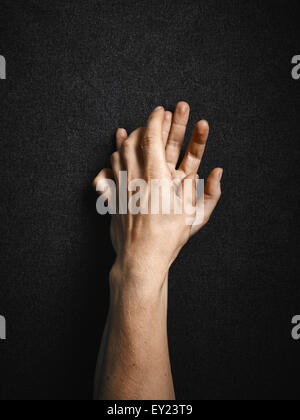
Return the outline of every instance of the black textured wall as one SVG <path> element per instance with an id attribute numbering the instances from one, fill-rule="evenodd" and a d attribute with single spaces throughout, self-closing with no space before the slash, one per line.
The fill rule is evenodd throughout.
<path id="1" fill-rule="evenodd" d="M 299 187 L 299 126 L 300 82 L 291 78 L 291 57 L 300 53 L 299 30 L 299 1 L 224 0 L 106 0 L 0 0 L 0 53 L 7 59 L 7 80 L 0 80 L 0 181 L 0 313 L 7 319 L 7 341 L 0 341 L 0 399 L 91 399 L 95 361 L 107 310 L 107 277 L 113 258 L 108 235 L 108 219 L 96 215 L 95 196 L 90 188 L 91 180 L 108 161 L 114 146 L 113 135 L 118 126 L 131 130 L 144 124 L 147 115 L 157 104 L 173 109 L 178 100 L 188 100 L 192 108 L 192 123 L 203 117 L 210 121 L 212 130 L 201 175 L 205 177 L 214 166 L 224 166 L 223 198 L 210 224 L 184 249 L 172 270 L 170 284 L 169 334 L 173 368 L 178 398 L 199 399 L 288 399 L 300 397 L 296 381 L 299 374 L 299 343 L 291 340 L 291 318 L 300 312 L 298 213 Z"/>

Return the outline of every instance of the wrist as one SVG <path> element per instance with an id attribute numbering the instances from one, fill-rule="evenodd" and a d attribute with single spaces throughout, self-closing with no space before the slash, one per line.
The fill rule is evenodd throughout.
<path id="1" fill-rule="evenodd" d="M 132 263 L 128 260 L 124 261 L 117 259 L 110 273 L 110 283 L 111 303 L 113 306 L 118 305 L 122 301 L 129 301 L 131 303 L 155 304 L 166 301 L 168 290 L 168 270 L 152 270 L 148 266 L 143 268 L 141 264 Z"/>

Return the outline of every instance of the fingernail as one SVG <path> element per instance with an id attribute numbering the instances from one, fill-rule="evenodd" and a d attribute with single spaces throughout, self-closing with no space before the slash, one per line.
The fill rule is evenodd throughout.
<path id="1" fill-rule="evenodd" d="M 161 106 L 159 106 L 155 108 L 155 111 L 161 110 L 163 107 Z"/>
<path id="2" fill-rule="evenodd" d="M 223 174 L 223 169 L 220 169 L 219 172 L 218 177 L 219 175 L 219 180 L 221 181 Z"/>
<path id="3" fill-rule="evenodd" d="M 123 137 L 125 137 L 127 134 L 126 130 L 122 128 L 121 130 L 120 128 L 120 135 Z"/>

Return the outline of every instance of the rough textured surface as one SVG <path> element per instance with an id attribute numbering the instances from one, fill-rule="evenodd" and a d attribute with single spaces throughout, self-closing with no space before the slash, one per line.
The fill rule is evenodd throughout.
<path id="1" fill-rule="evenodd" d="M 205 177 L 214 166 L 224 166 L 223 199 L 212 221 L 184 250 L 172 270 L 170 285 L 170 344 L 177 396 L 192 399 L 298 398 L 299 344 L 291 340 L 291 317 L 300 312 L 298 211 L 296 203 L 299 198 L 299 121 L 300 83 L 291 79 L 291 57 L 299 53 L 299 1 L 193 0 L 138 1 L 54 0 L 0 0 L 0 53 L 7 58 L 7 81 L 0 80 L 1 122 L 0 161 L 1 196 L 0 205 L 0 313 L 7 317 L 8 340 L 0 342 L 0 399 L 91 399 L 94 366 L 107 308 L 107 277 L 113 258 L 108 236 L 108 220 L 96 216 L 94 195 L 90 188 L 90 181 L 106 163 L 114 148 L 113 133 L 119 125 L 131 130 L 145 123 L 145 116 L 154 106 L 162 104 L 172 109 L 178 100 L 188 100 L 192 107 L 192 124 L 202 117 L 211 121 L 212 131 L 201 175 Z"/>

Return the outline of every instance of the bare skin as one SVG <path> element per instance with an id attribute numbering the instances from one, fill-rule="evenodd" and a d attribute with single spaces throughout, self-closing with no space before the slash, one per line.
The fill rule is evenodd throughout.
<path id="1" fill-rule="evenodd" d="M 107 400 L 171 400 L 175 398 L 169 355 L 167 328 L 168 272 L 180 251 L 190 238 L 207 223 L 221 196 L 221 181 L 223 169 L 217 168 L 212 171 L 205 185 L 204 202 L 204 221 L 199 225 L 193 226 L 186 224 L 186 214 L 130 214 L 112 216 L 111 237 L 117 257 L 110 274 L 110 285 L 111 295 L 110 310 L 97 365 L 95 383 L 95 398 Z M 189 105 L 183 101 L 177 105 L 174 115 L 160 107 L 151 114 L 146 128 L 137 129 L 129 136 L 124 128 L 117 131 L 117 150 L 111 157 L 112 169 L 103 169 L 94 181 L 94 186 L 99 192 L 99 181 L 106 179 L 114 179 L 118 186 L 120 171 L 127 171 L 129 180 L 144 179 L 150 187 L 151 180 L 156 179 L 180 180 L 191 179 L 194 185 L 210 131 L 207 121 L 199 121 L 196 126 L 185 156 L 177 170 L 178 162 L 189 118 Z M 191 205 L 196 205 L 195 200 L 196 194 L 192 193 L 189 198 Z M 147 191 L 147 198 L 151 198 L 151 187 Z M 181 205 L 181 197 L 175 194 L 175 198 Z M 175 189 L 171 186 L 172 194 Z"/>

